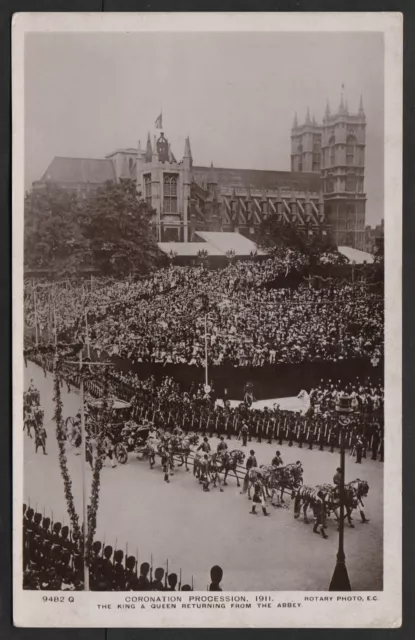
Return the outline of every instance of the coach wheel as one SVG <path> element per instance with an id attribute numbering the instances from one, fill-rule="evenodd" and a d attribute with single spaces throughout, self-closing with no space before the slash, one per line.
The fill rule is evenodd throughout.
<path id="1" fill-rule="evenodd" d="M 121 444 L 117 444 L 115 447 L 115 456 L 117 460 L 120 464 L 124 464 L 126 463 L 128 458 L 128 454 L 126 448 Z"/>

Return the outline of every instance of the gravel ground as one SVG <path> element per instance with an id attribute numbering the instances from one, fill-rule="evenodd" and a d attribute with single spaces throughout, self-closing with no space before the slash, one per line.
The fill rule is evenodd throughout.
<path id="1" fill-rule="evenodd" d="M 249 515 L 251 504 L 237 489 L 235 479 L 231 478 L 223 494 L 217 489 L 205 494 L 193 476 L 182 468 L 176 470 L 170 484 L 165 484 L 159 463 L 154 469 L 130 455 L 128 464 L 112 469 L 108 460 L 102 471 L 97 537 L 112 545 L 138 555 L 140 563 L 153 557 L 154 567 L 165 566 L 168 557 L 170 572 L 182 570 L 183 584 L 190 581 L 193 574 L 195 589 L 205 590 L 209 581 L 209 568 L 216 563 L 224 568 L 223 589 L 231 590 L 327 590 L 335 566 L 338 537 L 335 521 L 328 521 L 328 541 L 312 533 L 312 526 L 294 519 L 291 501 L 287 498 L 287 508 L 269 508 L 271 517 Z M 364 510 L 371 523 L 362 525 L 357 513 L 355 517 L 356 529 L 345 529 L 345 552 L 350 581 L 354 590 L 382 590 L 383 556 L 383 463 L 367 460 L 359 466 L 346 454 L 346 482 L 358 477 L 368 481 L 370 489 Z M 29 386 L 31 377 L 40 392 L 48 435 L 47 447 L 48 455 L 35 454 L 33 441 L 26 434 L 24 440 L 24 499 L 50 517 L 68 523 L 54 429 L 51 373 L 45 377 L 39 366 L 29 363 L 25 373 L 25 388 Z M 282 445 L 253 442 L 246 448 L 255 450 L 259 464 L 269 463 L 277 448 L 281 451 L 284 463 L 301 460 L 304 468 L 304 483 L 310 485 L 331 481 L 339 461 L 339 455 Z M 68 461 L 78 513 L 82 510 L 81 463 L 73 448 L 68 448 Z M 64 416 L 75 415 L 79 407 L 79 396 L 63 387 Z M 88 493 L 93 474 L 87 470 Z M 213 437 L 211 445 L 216 445 L 217 439 Z M 241 445 L 233 440 L 235 449 Z"/>

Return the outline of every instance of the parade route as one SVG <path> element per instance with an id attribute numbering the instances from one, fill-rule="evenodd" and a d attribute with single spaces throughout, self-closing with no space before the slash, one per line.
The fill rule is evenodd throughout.
<path id="1" fill-rule="evenodd" d="M 334 520 L 328 520 L 328 541 L 312 533 L 312 525 L 294 519 L 292 505 L 288 509 L 268 507 L 272 517 L 249 516 L 251 503 L 238 492 L 235 479 L 231 476 L 223 494 L 216 488 L 205 494 L 192 473 L 177 467 L 169 485 L 164 482 L 159 460 L 153 470 L 130 454 L 127 464 L 112 468 L 108 459 L 101 473 L 100 504 L 98 514 L 97 538 L 125 551 L 128 543 L 128 554 L 138 555 L 139 562 L 149 561 L 152 553 L 154 567 L 165 566 L 168 558 L 170 572 L 182 570 L 182 583 L 190 583 L 192 574 L 196 590 L 206 590 L 209 579 L 208 571 L 212 565 L 219 564 L 224 568 L 223 590 L 327 590 L 335 566 L 338 537 Z M 346 458 L 346 482 L 359 478 L 368 481 L 370 489 L 365 505 L 365 512 L 370 521 L 367 525 L 361 524 L 355 511 L 355 530 L 345 526 L 345 548 L 348 572 L 353 590 L 382 590 L 383 551 L 383 464 L 366 459 L 360 466 L 347 453 Z M 46 515 L 69 525 L 58 460 L 53 413 L 53 379 L 49 372 L 46 377 L 38 366 L 29 362 L 25 372 L 25 390 L 32 379 L 39 392 L 45 414 L 44 422 L 48 435 L 46 457 L 40 451 L 35 455 L 34 441 L 24 434 L 24 501 Z M 251 442 L 246 449 L 246 455 L 252 447 L 260 464 L 268 464 L 278 448 L 285 464 L 301 459 L 304 469 L 304 485 L 331 483 L 340 455 L 292 446 Z M 73 491 L 78 514 L 82 512 L 81 459 L 68 444 L 68 465 L 73 484 Z M 64 383 L 62 394 L 64 418 L 75 415 L 79 409 L 79 395 L 75 392 L 68 393 Z M 241 448 L 241 443 L 234 439 L 227 444 L 229 448 Z M 88 469 L 87 482 L 90 488 L 92 472 Z M 217 438 L 211 438 L 211 445 L 216 448 Z"/>

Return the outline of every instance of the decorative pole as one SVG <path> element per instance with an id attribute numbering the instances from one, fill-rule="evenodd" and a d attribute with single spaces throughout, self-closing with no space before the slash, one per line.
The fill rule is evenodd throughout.
<path id="1" fill-rule="evenodd" d="M 342 427 L 340 431 L 340 467 L 341 471 L 340 482 L 340 512 L 339 535 L 339 540 L 336 565 L 329 588 L 330 591 L 351 591 L 351 587 L 346 566 L 346 560 L 344 550 L 344 522 L 345 498 L 344 494 L 345 480 L 345 457 L 344 434 L 344 427 Z"/>
<path id="2" fill-rule="evenodd" d="M 36 347 L 38 344 L 38 328 L 37 309 L 36 293 L 36 289 L 34 286 L 33 290 L 34 300 L 34 306 L 35 326 L 35 341 Z"/>
<path id="3" fill-rule="evenodd" d="M 86 434 L 85 423 L 84 400 L 84 385 L 82 367 L 82 348 L 79 353 L 80 385 L 81 415 L 81 453 L 82 475 L 82 487 L 83 509 L 83 548 L 84 570 L 84 590 L 89 592 L 89 571 L 86 556 L 86 550 L 88 530 L 88 515 L 86 489 Z"/>
<path id="4" fill-rule="evenodd" d="M 207 313 L 205 312 L 204 320 L 205 324 L 205 385 L 207 388 L 208 384 L 208 352 L 207 331 Z"/>
<path id="5" fill-rule="evenodd" d="M 88 316 L 87 318 L 88 313 L 86 309 L 85 312 L 85 317 L 86 331 L 86 335 L 87 353 L 89 360 L 91 356 L 90 353 L 90 341 L 89 337 L 88 320 Z"/>
<path id="6" fill-rule="evenodd" d="M 57 345 L 57 329 L 56 316 L 56 312 L 55 303 L 53 307 L 54 321 L 54 339 L 55 349 Z"/>

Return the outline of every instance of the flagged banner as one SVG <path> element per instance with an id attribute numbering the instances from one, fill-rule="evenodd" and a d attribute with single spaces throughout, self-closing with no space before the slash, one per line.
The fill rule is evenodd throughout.
<path id="1" fill-rule="evenodd" d="M 162 129 L 162 111 L 159 116 L 157 118 L 155 122 L 155 128 L 158 129 Z"/>

